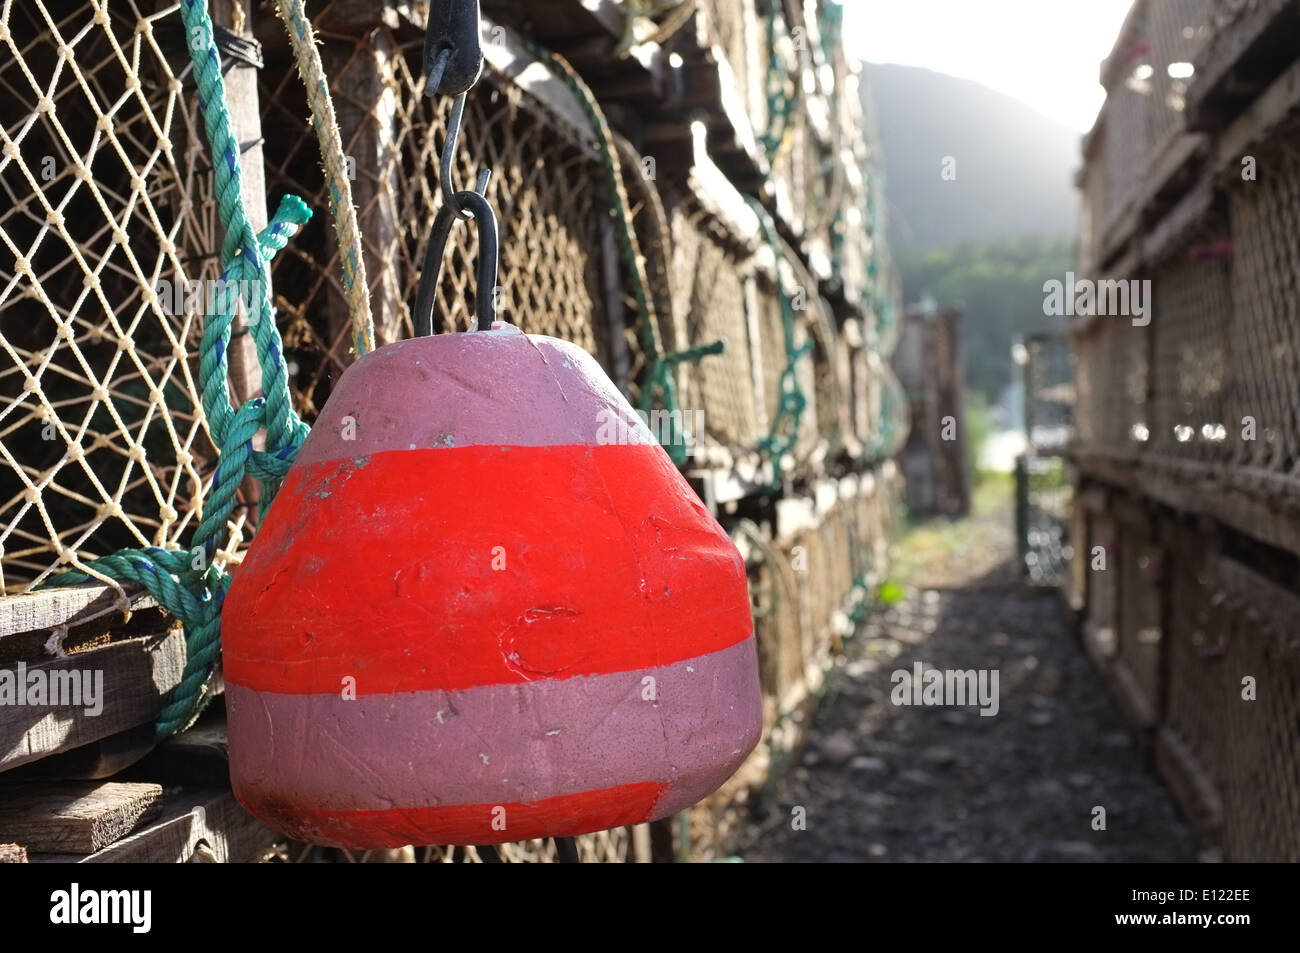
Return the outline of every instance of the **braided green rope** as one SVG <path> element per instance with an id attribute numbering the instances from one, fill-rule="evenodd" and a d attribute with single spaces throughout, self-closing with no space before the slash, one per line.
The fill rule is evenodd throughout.
<path id="1" fill-rule="evenodd" d="M 778 488 L 783 483 L 783 459 L 797 443 L 803 416 L 808 402 L 799 382 L 797 373 L 798 361 L 808 353 L 812 346 L 811 339 L 800 346 L 796 341 L 794 308 L 782 275 L 781 263 L 784 253 L 774 222 L 767 210 L 754 196 L 746 195 L 747 199 L 757 215 L 762 231 L 775 259 L 775 278 L 780 301 L 787 361 L 780 379 L 780 394 L 777 411 L 771 425 L 770 434 L 759 441 L 759 449 L 770 459 L 773 468 L 772 489 Z"/>
<path id="2" fill-rule="evenodd" d="M 243 207 L 239 144 L 232 134 L 220 60 L 205 0 L 181 0 L 181 13 L 190 47 L 201 112 L 214 162 L 214 192 L 224 236 L 221 252 L 221 282 L 253 293 L 245 303 L 261 369 L 264 396 L 249 401 L 236 410 L 229 401 L 227 355 L 237 304 L 230 295 L 217 295 L 215 314 L 205 314 L 199 371 L 203 407 L 220 459 L 191 552 L 152 547 L 115 553 L 93 560 L 94 575 L 138 583 L 184 624 L 187 658 L 181 681 L 171 692 L 155 725 L 156 736 L 165 737 L 190 725 L 208 701 L 208 685 L 220 647 L 220 613 L 231 577 L 213 563 L 240 485 L 248 474 L 264 482 L 262 502 L 265 511 L 309 429 L 292 408 L 287 372 L 270 293 L 270 261 L 310 217 L 310 211 L 296 195 L 284 198 L 268 227 L 256 233 Z M 68 572 L 51 581 L 50 585 L 68 585 L 91 580 L 91 573 Z M 265 428 L 267 450 L 253 450 L 252 439 Z"/>
<path id="3" fill-rule="evenodd" d="M 770 0 L 771 9 L 766 20 L 768 50 L 769 54 L 764 79 L 765 90 L 767 97 L 767 127 L 761 135 L 761 142 L 767 154 L 774 157 L 787 132 L 798 92 L 797 87 L 793 96 L 788 93 L 788 78 L 783 69 L 777 47 L 777 24 L 778 14 L 784 18 L 782 0 Z"/>
<path id="4" fill-rule="evenodd" d="M 641 253 L 624 180 L 616 142 L 607 120 L 594 94 L 574 68 L 561 56 L 525 39 L 522 44 L 532 56 L 552 70 L 574 93 L 597 135 L 602 167 L 614 206 L 611 213 L 620 223 L 616 235 L 625 266 L 631 276 L 643 347 L 651 362 L 641 393 L 640 408 L 645 414 L 650 412 L 655 396 L 659 395 L 671 419 L 678 419 L 679 406 L 674 371 L 683 362 L 697 362 L 705 356 L 722 353 L 725 343 L 719 341 L 667 355 L 663 351 L 654 304 L 649 291 L 644 258 Z M 675 464 L 681 466 L 685 461 L 689 447 L 673 440 L 665 449 Z"/>

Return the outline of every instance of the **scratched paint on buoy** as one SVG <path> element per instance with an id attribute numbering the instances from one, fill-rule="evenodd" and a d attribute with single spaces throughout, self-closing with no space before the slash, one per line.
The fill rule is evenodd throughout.
<path id="1" fill-rule="evenodd" d="M 351 367 L 336 387 L 237 574 L 223 616 L 233 789 L 250 811 L 295 837 L 356 847 L 414 843 L 491 843 L 545 835 L 561 836 L 668 816 L 711 792 L 732 773 L 758 740 L 761 722 L 757 664 L 743 564 L 733 545 L 592 358 L 566 341 L 527 336 L 509 329 L 417 339 L 381 348 Z M 611 414 L 645 442 L 601 446 L 596 433 Z M 505 829 L 492 826 L 496 807 L 507 811 Z"/>

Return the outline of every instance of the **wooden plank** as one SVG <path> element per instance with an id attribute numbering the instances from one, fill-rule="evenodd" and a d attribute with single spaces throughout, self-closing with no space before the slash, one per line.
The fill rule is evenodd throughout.
<path id="1" fill-rule="evenodd" d="M 98 585 L 91 585 L 51 589 L 0 598 L 0 640 L 7 636 L 83 624 L 99 618 L 121 612 L 156 607 L 156 603 L 150 595 L 134 584 L 126 584 L 123 588 L 126 598 L 125 603 L 115 589 Z"/>
<path id="2" fill-rule="evenodd" d="M 1243 91 L 1250 89 L 1248 76 L 1264 67 L 1251 61 L 1274 58 L 1281 49 L 1289 56 L 1293 47 L 1292 35 L 1296 26 L 1295 20 L 1300 6 L 1295 0 L 1254 0 L 1253 4 L 1232 20 L 1216 29 L 1194 62 L 1196 81 L 1189 88 L 1185 107 L 1188 128 L 1210 131 L 1232 113 L 1231 102 L 1242 99 Z"/>
<path id="3" fill-rule="evenodd" d="M 286 838 L 262 824 L 240 806 L 229 790 L 205 790 L 183 791 L 167 795 L 158 821 L 81 860 L 85 863 L 162 863 L 207 862 L 238 863 L 254 861 L 265 851 Z"/>
<path id="4" fill-rule="evenodd" d="M 1227 527 L 1266 544 L 1300 555 L 1300 519 L 1279 511 L 1275 503 L 1234 486 L 1225 484 L 1209 466 L 1192 461 L 1178 461 L 1175 472 L 1169 473 L 1150 463 L 1144 466 L 1138 461 L 1121 461 L 1097 455 L 1083 455 L 1074 460 L 1082 474 L 1117 487 L 1134 488 L 1143 495 L 1181 512 L 1205 516 Z"/>
<path id="5" fill-rule="evenodd" d="M 625 31 L 626 15 L 622 7 L 613 0 L 482 0 L 482 11 L 486 15 L 517 28 L 525 28 L 540 40 L 551 40 L 603 34 L 610 37 L 621 37 Z"/>
<path id="6" fill-rule="evenodd" d="M 770 492 L 771 474 L 770 464 L 751 461 L 737 461 L 734 465 L 725 468 L 693 469 L 687 471 L 686 476 L 692 487 L 715 515 L 718 508 Z"/>
<path id="7" fill-rule="evenodd" d="M 1217 592 L 1231 609 L 1249 619 L 1272 635 L 1284 652 L 1300 652 L 1300 634 L 1295 631 L 1296 620 L 1300 618 L 1300 596 L 1256 571 L 1250 566 L 1220 554 L 1213 560 L 1214 578 Z"/>
<path id="8" fill-rule="evenodd" d="M 164 634 L 124 640 L 102 648 L 30 666 L 21 663 L 0 673 L 9 672 L 15 685 L 31 686 L 34 682 L 70 689 L 69 676 L 79 675 L 83 686 L 89 683 L 93 699 L 81 698 L 79 706 L 19 703 L 0 705 L 0 772 L 41 758 L 99 740 L 153 720 L 161 709 L 163 696 L 180 682 L 185 662 L 185 645 L 182 631 L 176 630 Z M 26 703 L 32 696 L 25 691 L 22 697 Z"/>
<path id="9" fill-rule="evenodd" d="M 0 790 L 0 839 L 21 844 L 32 851 L 81 854 L 94 852 L 112 844 L 158 813 L 162 794 L 161 785 L 144 783 L 105 782 L 101 783 L 52 783 L 24 784 Z"/>
<path id="10" fill-rule="evenodd" d="M 708 145 L 708 131 L 702 123 L 694 123 L 691 128 L 692 136 L 693 164 L 688 177 L 688 185 L 694 198 L 732 234 L 736 242 L 748 253 L 760 247 L 762 234 L 759 217 L 730 180 L 716 165 L 710 155 Z"/>
<path id="11" fill-rule="evenodd" d="M 1138 736 L 1143 747 L 1149 746 L 1151 739 L 1150 735 L 1160 721 L 1152 700 L 1143 691 L 1137 679 L 1117 651 L 1112 663 L 1111 680 L 1111 689 L 1125 719 Z"/>
<path id="12" fill-rule="evenodd" d="M 545 108 L 544 117 L 563 134 L 576 144 L 592 149 L 597 147 L 596 134 L 584 107 L 566 82 L 527 52 L 519 33 L 484 19 L 484 38 L 483 51 L 487 65 L 499 76 L 518 86 Z"/>
<path id="13" fill-rule="evenodd" d="M 1205 176 L 1147 233 L 1143 240 L 1142 251 L 1143 263 L 1148 266 L 1156 265 L 1183 248 L 1197 229 L 1202 227 L 1213 202 L 1215 190 L 1211 179 Z"/>
<path id="14" fill-rule="evenodd" d="M 96 742 L 56 753 L 23 767 L 18 774 L 24 778 L 40 778 L 64 780 L 102 780 L 118 775 L 149 754 L 158 743 L 153 722 L 148 721 L 127 730 L 110 735 Z"/>
<path id="15" fill-rule="evenodd" d="M 1212 163 L 1212 170 L 1216 176 L 1231 177 L 1239 182 L 1242 169 L 1242 158 L 1270 140 L 1280 127 L 1300 113 L 1300 60 L 1296 60 L 1219 136 L 1215 146 Z"/>
<path id="16" fill-rule="evenodd" d="M 1156 741 L 1156 763 L 1159 771 L 1166 781 L 1192 827 L 1202 839 L 1216 843 L 1222 832 L 1224 812 L 1222 799 L 1212 778 L 1187 744 L 1169 728 L 1159 729 Z"/>

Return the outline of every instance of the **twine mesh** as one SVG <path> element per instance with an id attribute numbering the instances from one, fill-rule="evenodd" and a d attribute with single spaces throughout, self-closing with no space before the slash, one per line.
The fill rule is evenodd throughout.
<path id="1" fill-rule="evenodd" d="M 1220 690 L 1223 703 L 1209 706 L 1222 718 L 1217 727 L 1223 738 L 1220 748 L 1226 759 L 1213 767 L 1222 792 L 1224 811 L 1223 848 L 1230 860 L 1293 862 L 1300 858 L 1300 744 L 1295 727 L 1300 721 L 1300 646 L 1291 635 L 1289 619 L 1276 628 L 1265 628 L 1251 604 L 1235 601 L 1226 613 L 1226 653 Z M 1257 700 L 1250 703 L 1241 701 L 1242 677 L 1248 675 L 1257 678 Z"/>
<path id="2" fill-rule="evenodd" d="M 183 289 L 187 280 L 215 278 L 217 244 L 210 172 L 184 55 L 168 55 L 161 37 L 180 26 L 176 9 L 129 1 L 84 3 L 4 0 L 0 8 L 0 275 L 0 528 L 0 589 L 9 594 L 37 586 L 61 563 L 95 575 L 91 557 L 131 546 L 176 544 L 197 521 L 215 453 L 201 415 L 195 376 L 200 319 L 188 304 L 177 314 L 155 290 L 163 280 Z M 237 520 L 219 560 L 229 558 L 241 539 L 242 517 Z"/>
<path id="3" fill-rule="evenodd" d="M 1291 562 L 1257 554 L 1246 564 L 1222 553 L 1189 525 L 1168 526 L 1168 577 L 1167 680 L 1161 755 L 1166 774 L 1175 782 L 1175 791 L 1204 836 L 1217 843 L 1228 860 L 1293 861 L 1300 859 L 1300 745 L 1294 728 L 1300 715 L 1300 653 L 1292 629 L 1297 597 L 1268 577 L 1284 578 L 1293 571 Z M 1244 678 L 1255 679 L 1255 700 L 1244 701 Z"/>
<path id="4" fill-rule="evenodd" d="M 500 317 L 528 332 L 562 337 L 599 356 L 603 350 L 600 269 L 600 171 L 594 156 L 560 137 L 544 111 L 518 87 L 489 70 L 468 97 L 455 165 L 455 181 L 467 188 L 483 167 L 495 170 L 486 194 L 496 211 L 500 228 Z M 356 151 L 356 190 L 370 282 L 376 296 L 376 335 L 381 344 L 411 335 L 412 313 L 429 226 L 442 203 L 436 172 L 451 100 L 424 98 L 420 81 L 420 42 L 396 39 L 382 28 L 347 46 L 328 40 L 324 54 L 346 149 Z M 348 361 L 349 333 L 335 250 L 325 222 L 312 222 L 276 262 L 277 293 L 294 299 L 276 302 L 286 311 L 286 353 L 296 362 L 302 414 L 317 411 Z M 274 190 L 295 190 L 316 202 L 324 201 L 324 184 L 300 86 L 287 67 L 264 70 L 265 87 L 268 178 Z M 467 330 L 473 323 L 477 230 L 471 226 L 452 230 L 435 304 L 435 332 Z"/>
<path id="5" fill-rule="evenodd" d="M 761 436 L 758 427 L 745 303 L 745 260 L 721 225 L 713 220 L 693 198 L 681 198 L 669 213 L 672 242 L 670 281 L 674 313 L 681 316 L 686 348 L 722 339 L 727 342 L 724 352 L 678 367 L 679 402 L 685 410 L 705 410 L 703 443 L 724 447 L 741 456 L 752 453 Z"/>
<path id="6" fill-rule="evenodd" d="M 1229 377 L 1232 346 L 1231 256 L 1224 246 L 1224 225 L 1210 221 L 1199 231 L 1198 241 L 1181 250 L 1154 272 L 1152 288 L 1153 315 L 1152 325 L 1151 438 L 1150 453 L 1173 458 L 1206 462 L 1224 462 L 1233 454 L 1241 424 L 1228 414 L 1232 396 Z"/>
<path id="7" fill-rule="evenodd" d="M 1085 452 L 1118 457 L 1131 457 L 1144 449 L 1150 438 L 1150 425 L 1148 421 L 1149 347 L 1152 325 L 1134 326 L 1130 318 L 1119 316 L 1103 316 L 1094 319 L 1088 330 L 1074 341 L 1078 357 L 1076 385 L 1078 390 L 1077 434 Z"/>
<path id="8" fill-rule="evenodd" d="M 703 10 L 709 44 L 722 54 L 732 75 L 738 95 L 755 130 L 765 130 L 768 119 L 768 104 L 763 82 L 769 56 L 766 27 L 760 18 L 755 0 L 697 0 L 699 9 Z"/>
<path id="9" fill-rule="evenodd" d="M 1162 551 L 1156 544 L 1145 521 L 1129 521 L 1119 524 L 1120 547 L 1116 557 L 1118 564 L 1118 608 L 1117 661 L 1122 664 L 1137 690 L 1155 714 L 1161 697 L 1162 589 L 1160 585 L 1165 568 Z"/>
<path id="10" fill-rule="evenodd" d="M 1300 410 L 1295 399 L 1295 382 L 1300 376 L 1300 274 L 1297 270 L 1296 224 L 1300 219 L 1300 157 L 1285 144 L 1259 156 L 1260 180 L 1240 183 L 1230 195 L 1232 240 L 1231 271 L 1231 304 L 1228 425 L 1229 442 L 1236 445 L 1235 468 L 1267 471 L 1293 479 L 1300 459 Z M 1253 417 L 1258 428 L 1254 440 L 1240 440 L 1244 417 Z"/>
<path id="11" fill-rule="evenodd" d="M 1212 0 L 1139 0 L 1134 30 L 1122 38 L 1113 56 L 1114 77 L 1108 90 L 1102 160 L 1105 184 L 1098 186 L 1105 198 L 1104 220 L 1092 222 L 1107 232 L 1126 211 L 1142 184 L 1143 177 L 1174 137 L 1183 131 L 1186 94 L 1193 76 L 1188 69 L 1212 34 Z"/>
<path id="12" fill-rule="evenodd" d="M 782 378 L 789 361 L 785 340 L 784 322 L 779 288 L 769 276 L 761 272 L 756 275 L 756 292 L 764 404 L 766 419 L 770 422 L 776 420 L 781 396 Z M 816 397 L 816 377 L 812 353 L 804 353 L 796 363 L 796 379 L 808 402 L 800 423 L 798 438 L 791 452 L 798 464 L 806 463 L 818 445 Z M 795 345 L 801 349 L 808 339 L 808 332 L 804 321 L 799 320 L 796 312 Z"/>

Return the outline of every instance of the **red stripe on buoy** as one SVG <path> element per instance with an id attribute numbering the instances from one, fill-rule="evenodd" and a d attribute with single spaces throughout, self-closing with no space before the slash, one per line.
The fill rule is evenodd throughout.
<path id="1" fill-rule="evenodd" d="M 487 845 L 545 837 L 564 837 L 648 822 L 666 786 L 648 781 L 564 795 L 531 802 L 500 804 L 473 804 L 365 811 L 341 811 L 280 803 L 240 794 L 239 801 L 260 819 L 290 837 L 312 843 L 352 849 L 374 849 L 412 844 Z"/>
<path id="2" fill-rule="evenodd" d="M 232 585 L 223 619 L 225 679 L 256 690 L 284 693 L 339 693 L 350 687 L 359 695 L 508 684 L 658 667 L 723 649 L 749 638 L 752 630 L 743 564 L 730 540 L 658 446 L 476 446 L 387 452 L 293 468 Z"/>

